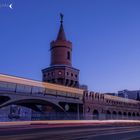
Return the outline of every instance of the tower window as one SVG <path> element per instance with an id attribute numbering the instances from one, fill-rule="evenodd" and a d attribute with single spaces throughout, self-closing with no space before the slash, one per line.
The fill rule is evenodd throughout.
<path id="1" fill-rule="evenodd" d="M 63 73 L 60 71 L 57 73 L 60 75 Z"/>
<path id="2" fill-rule="evenodd" d="M 67 54 L 67 59 L 70 60 L 70 51 L 68 51 Z"/>

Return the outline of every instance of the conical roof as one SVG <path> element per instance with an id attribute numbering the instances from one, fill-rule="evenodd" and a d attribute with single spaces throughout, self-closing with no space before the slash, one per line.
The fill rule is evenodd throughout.
<path id="1" fill-rule="evenodd" d="M 57 36 L 57 40 L 66 40 L 66 36 L 64 31 L 63 24 L 61 23 L 59 31 Z"/>

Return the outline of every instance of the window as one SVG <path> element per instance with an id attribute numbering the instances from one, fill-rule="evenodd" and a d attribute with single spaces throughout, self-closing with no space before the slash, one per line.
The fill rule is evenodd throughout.
<path id="1" fill-rule="evenodd" d="M 60 71 L 57 73 L 60 75 L 63 73 Z"/>
<path id="2" fill-rule="evenodd" d="M 87 112 L 90 112 L 90 107 L 88 105 L 87 110 Z"/>
<path id="3" fill-rule="evenodd" d="M 67 59 L 70 60 L 70 52 L 68 50 L 67 55 Z"/>

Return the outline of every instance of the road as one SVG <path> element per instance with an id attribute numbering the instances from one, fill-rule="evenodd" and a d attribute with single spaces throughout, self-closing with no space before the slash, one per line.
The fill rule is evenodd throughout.
<path id="1" fill-rule="evenodd" d="M 29 124 L 14 126 L 10 126 L 6 125 L 7 126 L 0 127 L 0 140 L 140 140 L 140 124 L 134 123 L 117 123 L 115 122 L 111 123 L 107 123 L 109 122 L 103 123 L 102 122 L 97 124 L 93 123 L 93 125 L 85 124 L 84 125 L 79 123 L 78 125 L 71 125 L 67 123 L 58 125 L 57 124 L 49 125 L 44 123 L 32 124 L 29 125 Z"/>

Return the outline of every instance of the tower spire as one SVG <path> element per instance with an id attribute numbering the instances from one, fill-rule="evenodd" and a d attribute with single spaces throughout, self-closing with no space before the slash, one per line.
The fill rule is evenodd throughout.
<path id="1" fill-rule="evenodd" d="M 66 40 L 66 37 L 63 26 L 63 18 L 64 16 L 61 12 L 60 14 L 60 25 L 59 32 L 58 33 L 56 41 L 57 40 Z"/>
<path id="2" fill-rule="evenodd" d="M 60 20 L 61 18 L 60 22 L 62 25 L 63 21 L 63 18 L 64 16 L 61 12 L 60 15 Z"/>

